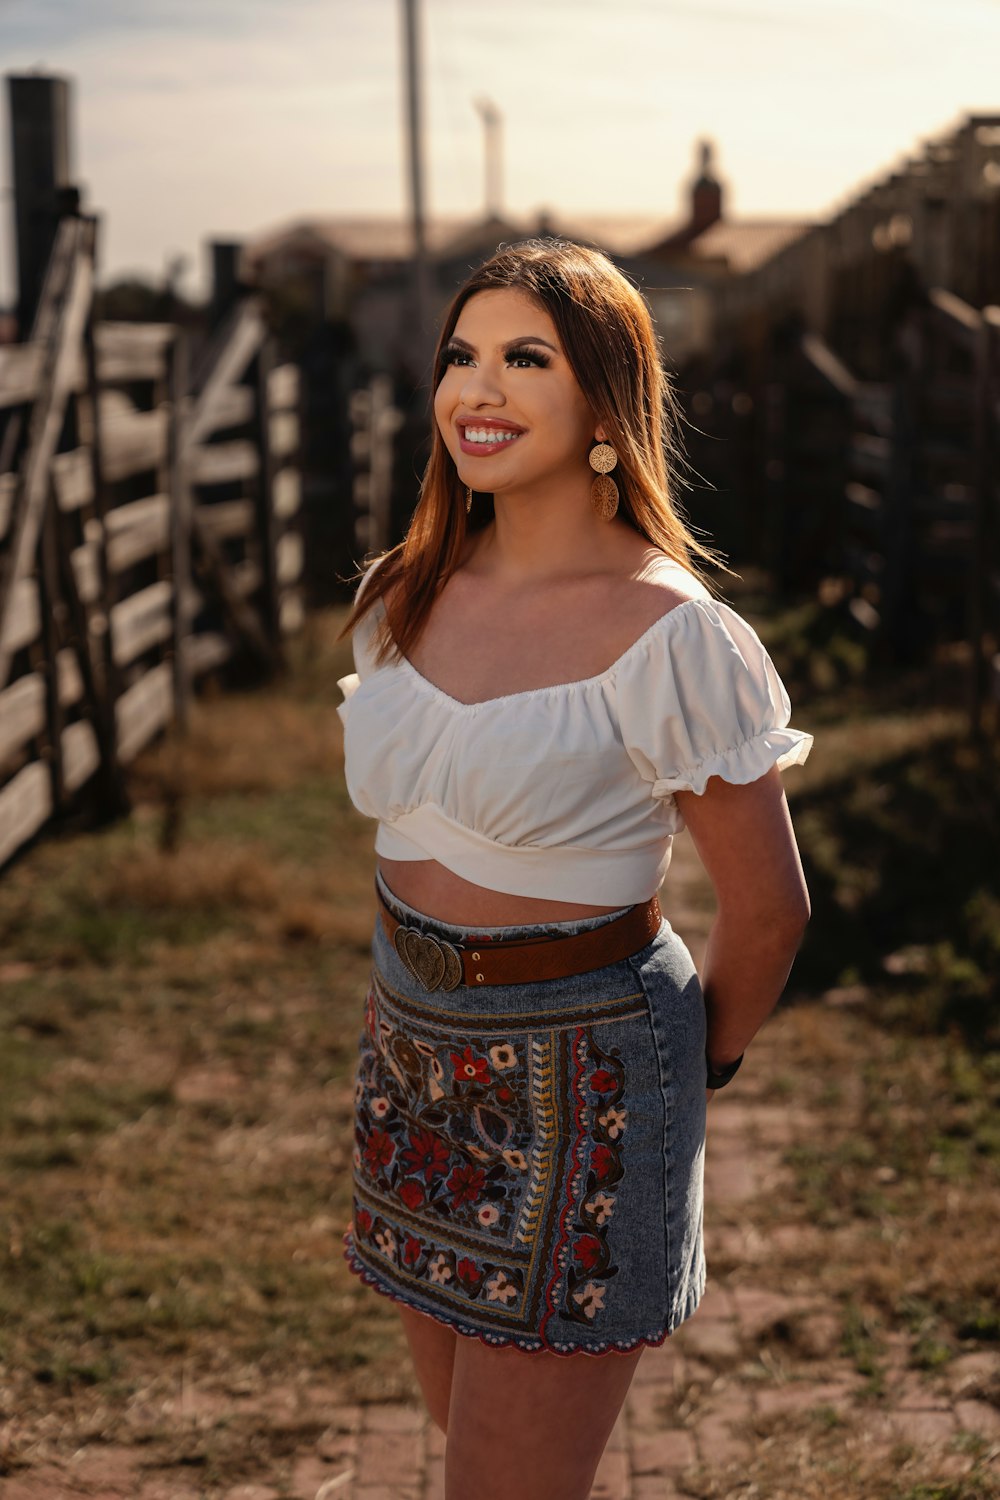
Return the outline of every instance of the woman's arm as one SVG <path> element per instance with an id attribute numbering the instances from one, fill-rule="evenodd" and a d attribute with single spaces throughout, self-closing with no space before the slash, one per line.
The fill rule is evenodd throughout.
<path id="1" fill-rule="evenodd" d="M 701 796 L 684 789 L 673 794 L 717 895 L 717 916 L 710 931 L 701 981 L 708 1013 L 707 1050 L 712 1065 L 718 1069 L 740 1056 L 780 998 L 811 912 L 809 897 L 778 767 L 772 766 L 761 778 L 747 785 L 734 785 L 711 775 Z"/>

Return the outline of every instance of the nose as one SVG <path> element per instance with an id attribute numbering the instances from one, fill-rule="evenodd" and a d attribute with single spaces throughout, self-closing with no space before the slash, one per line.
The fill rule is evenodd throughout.
<path id="1" fill-rule="evenodd" d="M 504 401 L 502 389 L 494 372 L 484 362 L 476 366 L 464 366 L 464 378 L 460 395 L 462 402 L 471 407 L 483 405 L 502 405 Z"/>

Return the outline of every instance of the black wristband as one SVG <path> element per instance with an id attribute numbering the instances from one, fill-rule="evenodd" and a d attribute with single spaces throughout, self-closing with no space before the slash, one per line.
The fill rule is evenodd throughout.
<path id="1" fill-rule="evenodd" d="M 718 1071 L 714 1070 L 706 1052 L 706 1061 L 707 1071 L 706 1088 L 717 1089 L 723 1087 L 732 1080 L 742 1063 L 744 1054 L 740 1055 L 735 1061 L 725 1065 Z"/>

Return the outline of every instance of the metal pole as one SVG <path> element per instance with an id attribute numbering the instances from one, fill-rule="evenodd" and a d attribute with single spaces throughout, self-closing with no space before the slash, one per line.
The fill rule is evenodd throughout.
<path id="1" fill-rule="evenodd" d="M 475 107 L 481 116 L 484 127 L 485 173 L 485 213 L 487 218 L 499 218 L 502 213 L 502 160 L 501 135 L 502 115 L 497 106 L 486 97 L 475 100 Z"/>
<path id="2" fill-rule="evenodd" d="M 429 343 L 431 310 L 431 290 L 425 231 L 420 94 L 420 69 L 417 0 L 403 0 L 404 45 L 407 109 L 406 115 L 409 169 L 408 178 L 413 245 L 414 349 L 421 365 Z"/>

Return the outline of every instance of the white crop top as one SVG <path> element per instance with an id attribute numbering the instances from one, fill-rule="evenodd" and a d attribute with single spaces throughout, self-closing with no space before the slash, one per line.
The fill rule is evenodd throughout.
<path id="1" fill-rule="evenodd" d="M 355 672 L 341 678 L 346 785 L 355 807 L 378 822 L 374 851 L 393 860 L 435 859 L 471 882 L 506 893 L 609 907 L 644 902 L 658 890 L 671 858 L 672 836 L 685 826 L 673 794 L 681 788 L 701 794 L 712 774 L 737 785 L 755 781 L 769 769 L 805 762 L 813 735 L 789 727 L 790 700 L 771 659 L 752 627 L 736 611 L 705 596 L 685 599 L 654 622 L 606 671 L 589 678 L 464 705 L 428 681 L 405 659 L 376 667 L 370 641 L 385 607 L 381 599 L 352 633 Z M 358 587 L 359 596 L 377 563 L 371 565 Z"/>

